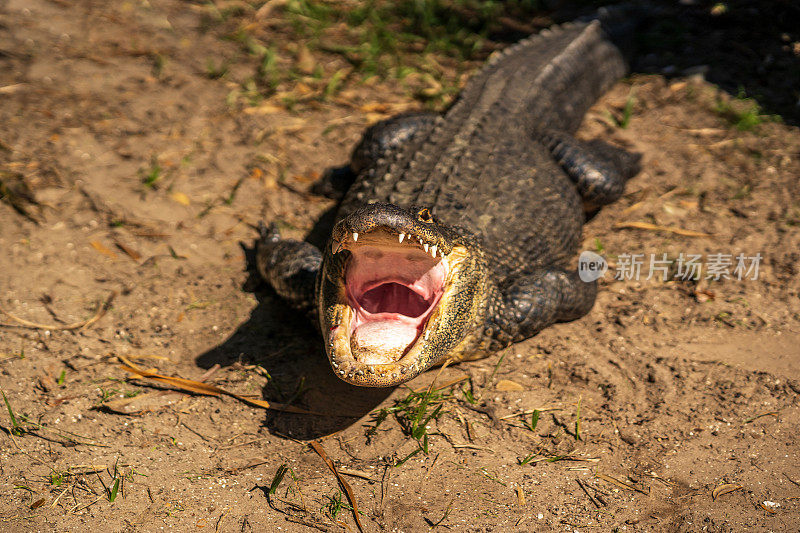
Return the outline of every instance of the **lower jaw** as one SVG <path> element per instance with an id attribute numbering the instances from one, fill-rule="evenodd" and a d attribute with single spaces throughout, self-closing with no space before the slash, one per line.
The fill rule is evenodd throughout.
<path id="1" fill-rule="evenodd" d="M 338 359 L 341 362 L 331 361 L 331 365 L 337 377 L 353 385 L 369 387 L 389 387 L 398 385 L 415 377 L 426 369 L 413 362 L 406 364 L 402 361 L 386 364 L 368 364 L 359 362 L 354 359 L 348 360 Z"/>
<path id="2" fill-rule="evenodd" d="M 397 352 L 397 358 L 392 357 L 380 358 L 386 361 L 371 363 L 364 358 L 364 354 L 354 353 L 352 343 L 352 332 L 348 326 L 333 328 L 328 334 L 326 350 L 332 367 L 337 377 L 349 383 L 360 386 L 377 387 L 383 387 L 396 385 L 411 379 L 426 369 L 421 366 L 419 358 L 423 349 L 424 330 L 412 343 Z M 343 312 L 343 324 L 350 324 L 355 314 L 351 307 L 347 306 Z"/>
<path id="3" fill-rule="evenodd" d="M 418 341 L 423 330 L 424 322 L 421 324 L 406 320 L 389 318 L 383 319 L 365 319 L 358 313 L 356 324 L 351 333 L 350 341 L 351 353 L 357 361 L 368 364 L 389 364 L 398 362 Z"/>

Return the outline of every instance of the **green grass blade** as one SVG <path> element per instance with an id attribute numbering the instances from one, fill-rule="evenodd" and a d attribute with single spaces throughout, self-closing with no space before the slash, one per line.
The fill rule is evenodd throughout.
<path id="1" fill-rule="evenodd" d="M 12 425 L 12 433 L 19 435 L 22 433 L 22 429 L 19 424 L 15 416 L 8 400 L 4 392 L 5 391 L 0 391 L 2 393 L 3 399 L 8 411 Z"/>
<path id="2" fill-rule="evenodd" d="M 288 470 L 288 466 L 284 463 L 285 464 L 280 465 L 277 470 L 271 484 L 268 492 L 270 495 L 275 493 L 283 479 Z"/>

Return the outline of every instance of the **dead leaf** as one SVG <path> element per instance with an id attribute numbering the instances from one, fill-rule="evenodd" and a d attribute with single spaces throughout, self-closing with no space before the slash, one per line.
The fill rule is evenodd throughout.
<path id="1" fill-rule="evenodd" d="M 245 114 L 256 115 L 260 115 L 273 114 L 287 111 L 284 107 L 269 103 L 265 103 L 258 106 L 245 108 L 244 111 Z"/>
<path id="2" fill-rule="evenodd" d="M 127 255 L 134 261 L 137 262 L 141 259 L 141 255 L 137 251 L 130 247 L 122 243 L 115 239 L 114 243 L 117 247 Z"/>
<path id="3" fill-rule="evenodd" d="M 742 486 L 740 485 L 730 483 L 726 483 L 718 486 L 712 491 L 712 500 L 716 500 L 719 496 L 733 492 L 742 489 Z"/>
<path id="4" fill-rule="evenodd" d="M 90 243 L 93 248 L 100 253 L 107 256 L 113 260 L 117 260 L 118 255 L 98 241 L 91 241 Z"/>
<path id="5" fill-rule="evenodd" d="M 273 10 L 286 4 L 288 0 L 269 0 L 261 6 L 255 13 L 255 20 L 263 20 L 269 17 Z"/>
<path id="6" fill-rule="evenodd" d="M 695 129 L 690 129 L 684 130 L 689 133 L 701 136 L 723 135 L 728 133 L 728 131 L 724 129 L 718 128 L 699 128 Z"/>
<path id="7" fill-rule="evenodd" d="M 312 170 L 304 174 L 294 175 L 293 178 L 295 181 L 303 183 L 312 183 L 318 181 L 320 177 L 320 172 Z"/>
<path id="8" fill-rule="evenodd" d="M 299 71 L 305 74 L 312 74 L 316 67 L 316 62 L 313 55 L 305 45 L 301 44 L 299 47 L 297 54 L 296 66 Z"/>
<path id="9" fill-rule="evenodd" d="M 171 198 L 178 203 L 182 205 L 187 206 L 191 204 L 189 197 L 185 193 L 179 192 L 175 192 L 171 194 Z"/>
<path id="10" fill-rule="evenodd" d="M 669 85 L 669 89 L 673 92 L 678 92 L 682 90 L 688 86 L 688 82 L 682 81 L 678 81 L 680 82 L 675 82 Z"/>
<path id="11" fill-rule="evenodd" d="M 696 289 L 694 292 L 694 296 L 697 301 L 701 303 L 711 300 L 715 300 L 715 292 L 711 290 L 707 289 Z"/>
<path id="12" fill-rule="evenodd" d="M 378 113 L 385 114 L 389 112 L 389 104 L 381 102 L 372 102 L 360 106 L 360 111 L 367 113 Z"/>
<path id="13" fill-rule="evenodd" d="M 382 115 L 395 114 L 407 111 L 416 106 L 406 102 L 373 102 L 364 104 L 359 107 L 360 110 L 365 113 L 377 113 Z"/>
<path id="14" fill-rule="evenodd" d="M 302 82 L 297 82 L 294 86 L 293 90 L 288 92 L 290 94 L 300 96 L 308 96 L 314 92 L 314 90 L 306 84 Z"/>
<path id="15" fill-rule="evenodd" d="M 372 125 L 380 121 L 385 119 L 390 116 L 388 113 L 378 113 L 372 112 L 366 114 L 366 121 L 368 125 Z"/>
<path id="16" fill-rule="evenodd" d="M 514 391 L 523 391 L 526 389 L 522 385 L 516 382 L 509 380 L 500 380 L 496 386 L 496 390 L 505 392 Z"/>
<path id="17" fill-rule="evenodd" d="M 46 503 L 46 499 L 44 498 L 40 498 L 40 499 L 30 505 L 30 509 L 36 509 L 42 506 Z"/>

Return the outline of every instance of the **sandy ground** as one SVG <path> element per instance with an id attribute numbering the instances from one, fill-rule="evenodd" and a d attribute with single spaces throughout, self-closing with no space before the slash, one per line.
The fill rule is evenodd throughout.
<path id="1" fill-rule="evenodd" d="M 290 111 L 278 97 L 243 106 L 242 80 L 248 65 L 239 45 L 203 28 L 208 6 L 172 1 L 118 3 L 10 0 L 0 7 L 0 175 L 17 203 L 0 202 L 0 307 L 23 319 L 49 327 L 20 327 L 10 316 L 0 316 L 0 384 L 17 422 L 0 405 L 0 531 L 79 531 L 88 526 L 106 531 L 243 531 L 356 530 L 354 518 L 333 474 L 305 442 L 316 438 L 352 486 L 365 530 L 422 531 L 431 527 L 473 531 L 797 531 L 800 526 L 800 408 L 800 280 L 800 133 L 796 127 L 763 119 L 747 132 L 733 126 L 746 106 L 696 76 L 639 75 L 620 83 L 589 112 L 580 135 L 603 138 L 643 153 L 643 172 L 630 183 L 625 197 L 587 223 L 584 248 L 602 252 L 612 265 L 592 313 L 575 322 L 559 325 L 490 359 L 427 373 L 407 384 L 415 390 L 459 380 L 432 396 L 441 409 L 428 423 L 428 449 L 393 467 L 419 447 L 404 430 L 402 409 L 376 425 L 380 411 L 414 400 L 407 390 L 358 390 L 334 379 L 314 330 L 253 278 L 247 266 L 258 220 L 278 220 L 288 235 L 302 237 L 333 203 L 307 191 L 321 171 L 343 163 L 366 124 L 416 103 L 397 82 L 351 83 L 333 99 L 310 100 Z M 682 254 L 733 254 L 762 255 L 758 279 L 646 280 L 648 254 Z M 320 413 L 312 416 L 265 410 L 233 399 L 165 392 L 158 383 L 134 379 L 119 366 L 118 355 L 167 375 L 196 379 L 221 364 L 206 381 L 236 393 L 294 405 Z M 641 279 L 611 279 L 628 254 L 647 254 Z M 692 231 L 705 236 L 617 226 L 631 222 Z M 231 72 L 216 80 L 208 61 L 231 61 Z M 105 314 L 85 328 L 64 329 L 91 318 L 114 295 Z M 268 494 L 276 472 L 283 463 L 290 469 L 273 494 Z M 612 125 L 621 120 L 633 87 L 635 96 L 626 128 Z M 265 27 L 278 47 L 288 47 L 279 28 Z M 311 81 L 290 87 L 296 94 L 316 90 Z M 530 427 L 533 409 L 540 411 L 535 428 Z"/>

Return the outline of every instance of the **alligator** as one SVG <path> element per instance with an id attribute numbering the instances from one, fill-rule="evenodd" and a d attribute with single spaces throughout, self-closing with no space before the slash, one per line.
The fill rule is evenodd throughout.
<path id="1" fill-rule="evenodd" d="M 586 218 L 622 195 L 626 181 L 639 171 L 639 156 L 600 141 L 581 141 L 573 136 L 589 107 L 627 72 L 626 60 L 605 21 L 597 19 L 563 24 L 542 31 L 490 57 L 444 114 L 407 113 L 370 126 L 351 156 L 348 171 L 330 178 L 330 188 L 343 192 L 329 241 L 321 250 L 308 242 L 281 238 L 275 226 L 262 226 L 255 262 L 263 278 L 292 306 L 317 318 L 331 367 L 338 377 L 357 386 L 388 387 L 408 381 L 433 366 L 482 358 L 531 337 L 552 323 L 577 319 L 593 308 L 597 283 L 581 281 L 574 264 Z"/>

